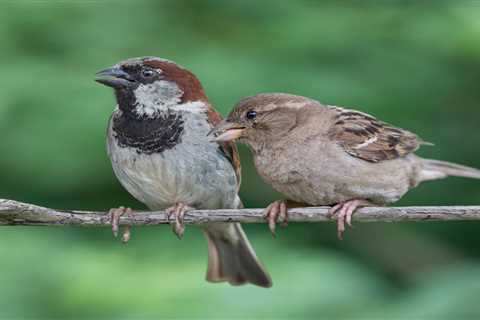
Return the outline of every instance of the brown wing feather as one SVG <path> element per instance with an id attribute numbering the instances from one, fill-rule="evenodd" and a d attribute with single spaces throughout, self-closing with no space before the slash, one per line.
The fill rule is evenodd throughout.
<path id="1" fill-rule="evenodd" d="M 416 135 L 406 130 L 401 129 L 384 122 L 380 121 L 369 115 L 360 112 L 335 107 L 331 109 L 335 112 L 334 119 L 334 124 L 328 132 L 328 136 L 342 146 L 346 152 L 353 156 L 372 162 L 376 162 L 403 157 L 418 149 L 421 144 L 427 144 Z"/>
<path id="2" fill-rule="evenodd" d="M 241 180 L 241 166 L 240 159 L 237 147 L 234 142 L 219 142 L 220 149 L 231 162 L 236 174 L 237 180 L 238 189 L 240 188 Z M 209 121 L 212 125 L 212 127 L 218 124 L 222 120 L 221 116 L 211 105 L 207 112 L 207 117 Z"/>

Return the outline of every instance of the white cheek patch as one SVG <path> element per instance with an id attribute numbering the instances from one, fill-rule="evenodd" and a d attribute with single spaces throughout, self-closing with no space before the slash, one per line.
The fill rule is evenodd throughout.
<path id="1" fill-rule="evenodd" d="M 172 106 L 170 108 L 171 110 L 178 111 L 196 113 L 200 113 L 204 112 L 208 109 L 206 104 L 204 102 L 200 101 L 191 101 L 193 102 L 189 102 Z"/>
<path id="2" fill-rule="evenodd" d="M 181 100 L 183 93 L 174 82 L 159 80 L 161 81 L 156 81 L 150 84 L 141 84 L 134 92 L 136 100 L 135 112 L 140 116 L 145 116 L 151 118 L 155 117 L 160 112 L 165 111 L 170 107 L 176 106 Z"/>

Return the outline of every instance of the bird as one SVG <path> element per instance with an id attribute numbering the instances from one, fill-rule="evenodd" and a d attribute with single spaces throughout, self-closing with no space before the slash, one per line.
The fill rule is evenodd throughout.
<path id="1" fill-rule="evenodd" d="M 337 221 L 337 234 L 341 240 L 345 230 L 345 223 L 351 227 L 352 216 L 357 208 L 368 206 L 382 206 L 396 202 L 408 191 L 424 181 L 440 179 L 452 176 L 480 179 L 480 170 L 461 165 L 443 161 L 421 158 L 413 153 L 422 145 L 432 145 L 415 134 L 382 121 L 368 114 L 348 108 L 326 105 L 307 97 L 283 93 L 262 93 L 243 99 L 237 103 L 229 115 L 212 130 L 213 141 L 222 142 L 238 141 L 246 144 L 252 152 L 255 166 L 260 176 L 287 199 L 275 201 L 266 208 L 264 216 L 269 222 L 270 229 L 274 235 L 276 222 L 288 219 L 288 201 L 294 201 L 296 205 L 313 206 L 332 206 L 329 210 L 329 216 Z"/>
<path id="2" fill-rule="evenodd" d="M 210 103 L 199 80 L 192 72 L 172 61 L 161 58 L 147 56 L 127 59 L 97 73 L 95 81 L 114 89 L 117 104 L 108 122 L 107 137 L 107 151 L 115 174 L 122 186 L 135 198 L 152 210 L 165 210 L 170 218 L 174 217 L 173 230 L 180 239 L 185 231 L 183 219 L 185 213 L 192 209 L 230 209 L 241 208 L 243 204 L 238 194 L 241 177 L 240 159 L 235 144 L 228 142 L 213 142 L 206 135 L 222 118 Z M 249 283 L 263 287 L 272 287 L 270 276 L 254 251 L 239 223 L 210 223 L 202 227 L 208 242 L 208 265 L 206 280 L 210 282 L 227 282 L 234 286 Z M 113 233 L 117 233 L 120 216 L 133 214 L 130 208 L 119 207 L 110 210 Z M 130 239 L 129 227 L 124 234 L 124 240 Z"/>

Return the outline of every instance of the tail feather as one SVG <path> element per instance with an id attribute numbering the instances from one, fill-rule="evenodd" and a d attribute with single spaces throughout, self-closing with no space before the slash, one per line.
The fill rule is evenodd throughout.
<path id="1" fill-rule="evenodd" d="M 208 282 L 222 282 L 226 281 L 233 285 L 240 285 L 250 283 L 267 288 L 272 286 L 272 282 L 270 277 L 256 255 L 239 223 L 219 223 L 210 225 L 204 229 L 208 242 L 209 257 L 208 268 L 206 278 Z"/>
<path id="2" fill-rule="evenodd" d="M 444 178 L 449 176 L 453 176 L 471 178 L 480 179 L 480 170 L 478 169 L 453 163 L 443 161 L 428 159 L 423 159 L 423 167 L 421 173 L 421 181 L 434 180 Z"/>

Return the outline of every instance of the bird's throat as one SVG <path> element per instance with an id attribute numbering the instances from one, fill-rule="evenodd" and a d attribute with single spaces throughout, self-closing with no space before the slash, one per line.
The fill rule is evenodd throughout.
<path id="1" fill-rule="evenodd" d="M 136 99 L 134 94 L 133 91 L 126 89 L 117 89 L 119 90 L 115 90 L 115 92 L 117 103 L 119 108 L 122 112 L 122 114 L 129 117 L 136 118 L 136 116 L 133 111 L 134 108 L 136 103 Z"/>
<path id="2" fill-rule="evenodd" d="M 112 129 L 117 143 L 120 147 L 133 148 L 138 154 L 147 154 L 160 153 L 165 150 L 171 149 L 181 142 L 184 131 L 184 121 L 182 115 L 177 112 L 170 112 L 162 113 L 154 118 L 143 118 L 136 116 L 133 112 L 123 113 L 123 112 L 113 118 Z"/>

